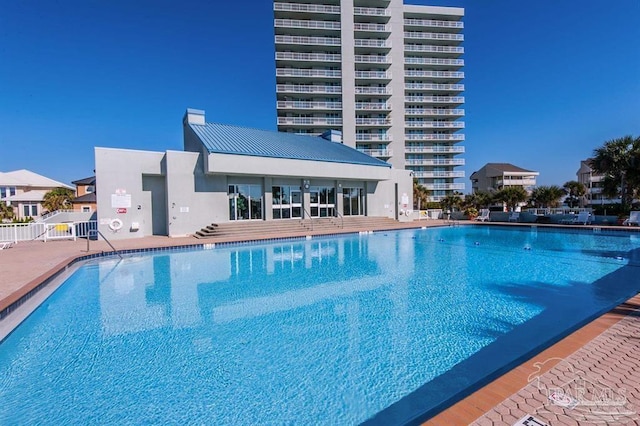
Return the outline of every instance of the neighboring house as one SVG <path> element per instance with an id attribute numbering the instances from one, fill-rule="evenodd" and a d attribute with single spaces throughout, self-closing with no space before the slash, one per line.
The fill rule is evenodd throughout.
<path id="1" fill-rule="evenodd" d="M 618 204 L 621 202 L 620 198 L 609 199 L 602 194 L 602 189 L 604 177 L 603 175 L 595 173 L 591 167 L 592 158 L 589 158 L 580 162 L 580 168 L 576 173 L 578 182 L 582 183 L 586 187 L 585 204 L 593 206 L 607 204 Z"/>
<path id="2" fill-rule="evenodd" d="M 408 212 L 412 205 L 412 179 L 408 170 L 394 168 L 389 164 L 342 144 L 340 132 L 330 131 L 321 136 L 309 136 L 237 127 L 206 122 L 204 111 L 188 109 L 183 119 L 184 151 L 157 152 L 107 148 L 95 148 L 96 193 L 99 229 L 111 239 L 134 238 L 152 235 L 182 236 L 191 234 L 212 223 L 243 221 L 271 221 L 336 216 L 374 216 L 410 220 Z"/>
<path id="3" fill-rule="evenodd" d="M 30 217 L 37 219 L 42 215 L 43 210 L 42 202 L 46 193 L 58 187 L 73 189 L 73 187 L 27 170 L 23 169 L 10 172 L 0 172 L 0 201 L 4 202 L 13 207 L 16 218 L 23 219 Z"/>
<path id="4" fill-rule="evenodd" d="M 95 192 L 96 180 L 95 176 L 89 177 L 71 182 L 76 186 L 76 196 L 72 201 L 74 213 L 75 212 L 91 213 L 96 211 L 96 196 Z"/>
<path id="5" fill-rule="evenodd" d="M 524 169 L 513 165 L 509 163 L 487 163 L 485 166 L 471 174 L 472 190 L 474 193 L 478 191 L 494 192 L 509 186 L 518 186 L 522 187 L 530 193 L 536 187 L 536 180 L 539 172 Z"/>

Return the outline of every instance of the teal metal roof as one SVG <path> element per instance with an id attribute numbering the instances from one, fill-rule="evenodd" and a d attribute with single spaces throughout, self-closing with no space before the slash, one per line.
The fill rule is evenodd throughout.
<path id="1" fill-rule="evenodd" d="M 391 165 L 343 144 L 329 141 L 319 136 L 309 136 L 290 133 L 268 131 L 211 123 L 206 123 L 205 125 L 189 124 L 189 126 L 199 138 L 209 153 L 216 153 L 246 155 L 264 157 L 306 160 L 367 165 L 374 166 L 391 167 Z"/>

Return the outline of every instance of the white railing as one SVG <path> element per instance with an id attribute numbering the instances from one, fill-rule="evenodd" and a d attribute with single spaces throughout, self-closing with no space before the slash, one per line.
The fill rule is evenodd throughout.
<path id="1" fill-rule="evenodd" d="M 433 58 L 415 57 L 411 56 L 407 56 L 404 63 L 407 64 L 435 65 L 450 66 L 464 66 L 464 60 L 462 59 Z"/>
<path id="2" fill-rule="evenodd" d="M 341 54 L 308 53 L 292 52 L 276 52 L 276 60 L 303 61 L 335 62 L 341 62 Z"/>
<path id="3" fill-rule="evenodd" d="M 393 151 L 390 149 L 368 149 L 358 148 L 358 152 L 359 151 L 369 155 L 373 157 L 390 157 L 393 155 Z"/>
<path id="4" fill-rule="evenodd" d="M 354 39 L 354 47 L 362 47 L 385 48 L 391 48 L 391 40 L 363 39 Z"/>
<path id="5" fill-rule="evenodd" d="M 461 34 L 437 33 L 423 32 L 416 32 L 410 31 L 404 33 L 404 37 L 410 39 L 418 39 L 437 40 L 460 41 L 464 41 L 464 36 Z"/>
<path id="6" fill-rule="evenodd" d="M 356 102 L 355 105 L 355 109 L 358 110 L 389 110 L 392 108 L 391 107 L 390 103 L 378 102 Z"/>
<path id="7" fill-rule="evenodd" d="M 391 121 L 390 119 L 382 118 L 356 118 L 356 125 L 360 125 L 364 126 L 368 125 L 377 126 L 389 126 L 391 125 Z"/>
<path id="8" fill-rule="evenodd" d="M 359 7 L 354 7 L 353 10 L 354 15 L 378 16 L 388 16 L 390 12 L 386 9 L 381 8 Z"/>
<path id="9" fill-rule="evenodd" d="M 281 77 L 318 77 L 337 78 L 341 77 L 341 70 L 331 70 L 309 69 L 278 68 L 276 71 L 276 76 Z"/>
<path id="10" fill-rule="evenodd" d="M 340 22 L 330 21 L 299 20 L 283 19 L 275 19 L 274 21 L 275 27 L 298 28 L 320 29 L 339 30 L 342 28 Z"/>
<path id="11" fill-rule="evenodd" d="M 379 87 L 359 86 L 355 86 L 355 94 L 371 94 L 386 95 L 390 95 L 391 93 L 391 88 L 383 87 Z"/>
<path id="12" fill-rule="evenodd" d="M 464 72 L 460 71 L 441 71 L 419 70 L 405 70 L 405 77 L 414 77 L 437 78 L 464 78 Z"/>
<path id="13" fill-rule="evenodd" d="M 354 55 L 354 61 L 357 63 L 375 63 L 388 64 L 392 63 L 390 58 L 386 56 L 370 55 Z"/>
<path id="14" fill-rule="evenodd" d="M 405 102 L 433 103 L 456 103 L 456 104 L 465 102 L 465 98 L 461 96 L 449 97 L 451 96 L 405 96 Z"/>
<path id="15" fill-rule="evenodd" d="M 464 27 L 464 23 L 461 21 L 449 21 L 437 20 L 417 19 L 405 18 L 404 21 L 404 25 L 409 26 L 429 27 L 448 28 L 458 28 L 460 29 Z"/>
<path id="16" fill-rule="evenodd" d="M 311 109 L 330 110 L 342 110 L 342 103 L 340 102 L 302 101 L 277 101 L 277 109 L 303 109 L 307 110 Z"/>
<path id="17" fill-rule="evenodd" d="M 390 32 L 390 27 L 386 25 L 382 24 L 362 23 L 354 23 L 354 30 L 357 31 L 381 32 Z"/>
<path id="18" fill-rule="evenodd" d="M 536 184 L 536 178 L 530 177 L 532 178 L 512 179 L 502 179 L 496 180 L 496 184 L 502 186 L 535 186 Z"/>
<path id="19" fill-rule="evenodd" d="M 392 140 L 391 135 L 385 134 L 372 134 L 356 133 L 356 141 L 384 141 L 384 142 Z"/>
<path id="20" fill-rule="evenodd" d="M 341 86 L 331 86 L 309 85 L 284 85 L 278 84 L 275 91 L 282 93 L 341 93 L 342 89 Z"/>
<path id="21" fill-rule="evenodd" d="M 442 184 L 422 184 L 426 189 L 431 190 L 464 190 L 465 188 L 465 184 L 463 183 L 446 183 Z"/>
<path id="22" fill-rule="evenodd" d="M 390 79 L 393 77 L 392 76 L 391 72 L 387 71 L 355 71 L 355 78 L 360 79 Z"/>
<path id="23" fill-rule="evenodd" d="M 410 90 L 434 90 L 439 91 L 437 90 L 450 91 L 464 91 L 464 84 L 440 84 L 418 83 L 405 83 L 405 89 Z"/>
<path id="24" fill-rule="evenodd" d="M 42 215 L 39 219 L 39 221 L 43 221 L 51 217 L 55 216 L 59 214 L 64 213 L 74 212 L 74 210 L 70 209 L 59 209 L 61 210 L 56 210 L 52 212 Z"/>
<path id="25" fill-rule="evenodd" d="M 36 222 L 28 223 L 4 224 L 0 224 L 0 241 L 13 241 L 13 242 L 38 240 L 39 241 L 45 241 L 60 239 L 70 239 L 85 238 L 89 236 L 89 231 L 97 229 L 97 221 L 84 221 L 80 222 L 58 223 L 40 223 Z"/>
<path id="26" fill-rule="evenodd" d="M 414 171 L 414 177 L 421 178 L 465 178 L 465 172 L 463 171 Z"/>
<path id="27" fill-rule="evenodd" d="M 319 37 L 299 36 L 279 35 L 275 35 L 275 42 L 278 44 L 291 44 L 310 45 L 333 46 L 341 46 L 341 41 L 339 37 Z"/>
<path id="28" fill-rule="evenodd" d="M 576 207 L 572 208 L 566 207 L 560 208 L 532 208 L 526 209 L 527 212 L 538 216 L 551 215 L 564 215 L 573 214 L 581 212 L 587 212 L 592 213 L 594 209 L 590 208 L 582 208 Z"/>
<path id="29" fill-rule="evenodd" d="M 429 45 L 411 44 L 407 44 L 404 49 L 405 51 L 412 52 L 417 52 L 440 53 L 447 53 L 464 54 L 464 48 L 456 46 L 443 46 Z"/>
<path id="30" fill-rule="evenodd" d="M 410 108 L 405 110 L 405 115 L 428 116 L 433 116 L 431 115 L 440 116 L 464 116 L 465 113 L 464 109 L 440 109 L 418 108 Z"/>
<path id="31" fill-rule="evenodd" d="M 465 140 L 465 134 L 429 134 L 419 133 L 421 134 L 405 134 L 405 139 L 408 140 L 455 140 L 460 141 Z"/>
<path id="32" fill-rule="evenodd" d="M 456 154 L 465 152 L 465 147 L 461 146 L 448 146 L 442 147 L 438 146 L 422 147 L 408 146 L 404 148 L 406 153 L 452 153 Z"/>
<path id="33" fill-rule="evenodd" d="M 465 128 L 465 123 L 461 121 L 445 121 L 447 122 L 439 121 L 405 121 L 405 127 L 414 128 Z"/>
<path id="34" fill-rule="evenodd" d="M 411 165 L 452 165 L 454 166 L 465 165 L 465 160 L 457 158 L 458 159 L 414 159 L 406 160 L 404 164 Z"/>
<path id="35" fill-rule="evenodd" d="M 342 125 L 342 118 L 325 118 L 303 117 L 278 117 L 277 121 L 278 125 L 323 125 L 338 126 Z"/>
<path id="36" fill-rule="evenodd" d="M 336 14 L 341 14 L 340 6 L 323 5 L 309 4 L 297 4 L 277 2 L 274 5 L 274 11 L 301 12 L 325 13 Z"/>

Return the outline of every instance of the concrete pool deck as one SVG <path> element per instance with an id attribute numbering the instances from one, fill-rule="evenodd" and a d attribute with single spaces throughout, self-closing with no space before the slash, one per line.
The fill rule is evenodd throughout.
<path id="1" fill-rule="evenodd" d="M 501 424 L 512 425 L 530 414 L 545 424 L 602 424 L 615 425 L 640 424 L 640 331 L 640 296 L 636 296 L 570 335 L 429 420 L 426 424 L 441 425 L 474 424 L 479 425 Z M 20 242 L 11 248 L 0 251 L 0 312 L 26 294 L 64 269 L 78 257 L 112 251 L 104 240 L 90 242 L 88 252 L 86 239 L 76 241 Z M 112 242 L 117 250 L 132 250 L 148 248 L 171 247 L 237 241 L 232 238 L 203 240 L 192 238 L 145 237 Z M 447 225 L 442 221 L 432 220 L 403 224 L 399 228 Z M 566 402 L 566 408 L 549 400 L 549 394 L 559 403 Z M 281 238 L 305 236 L 297 234 L 277 236 Z"/>

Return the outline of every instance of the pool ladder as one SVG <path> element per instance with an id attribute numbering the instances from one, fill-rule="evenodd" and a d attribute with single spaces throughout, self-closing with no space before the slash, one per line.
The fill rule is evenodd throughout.
<path id="1" fill-rule="evenodd" d="M 90 248 L 90 241 L 92 236 L 95 236 L 97 241 L 98 236 L 101 236 L 104 240 L 111 248 L 116 255 L 121 259 L 123 259 L 122 255 L 118 252 L 112 244 L 98 229 L 93 229 L 95 230 L 90 230 L 88 231 L 87 242 L 87 252 L 89 252 Z"/>

